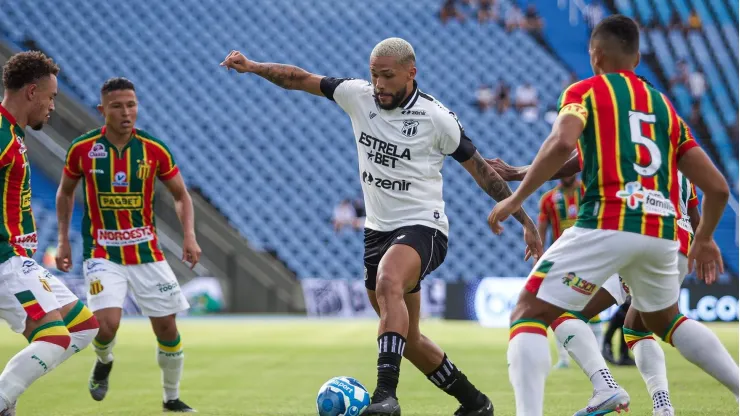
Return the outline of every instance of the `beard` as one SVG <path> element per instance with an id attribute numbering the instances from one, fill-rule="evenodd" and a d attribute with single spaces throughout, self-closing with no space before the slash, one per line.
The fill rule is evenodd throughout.
<path id="1" fill-rule="evenodd" d="M 377 91 L 375 91 L 374 97 L 375 101 L 379 108 L 386 110 L 392 110 L 398 107 L 401 102 L 405 96 L 407 91 L 406 87 L 404 87 L 400 90 L 394 94 L 390 104 L 383 104 L 378 100 L 377 95 Z"/>
<path id="2" fill-rule="evenodd" d="M 38 131 L 42 130 L 43 127 L 45 123 L 43 121 L 33 124 L 29 125 L 33 130 Z"/>

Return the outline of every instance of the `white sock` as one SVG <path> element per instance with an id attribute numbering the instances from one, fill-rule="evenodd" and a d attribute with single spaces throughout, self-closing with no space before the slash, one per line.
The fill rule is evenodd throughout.
<path id="1" fill-rule="evenodd" d="M 114 360 L 114 357 L 112 351 L 116 343 L 116 339 L 115 338 L 108 343 L 104 343 L 100 341 L 95 337 L 92 342 L 93 348 L 98 357 L 99 361 L 104 364 L 108 364 Z"/>
<path id="2" fill-rule="evenodd" d="M 634 354 L 636 365 L 646 385 L 649 394 L 653 401 L 654 409 L 666 407 L 672 407 L 670 401 L 669 390 L 664 352 L 656 340 L 652 337 L 651 333 L 642 333 L 623 328 L 623 332 L 626 340 Z"/>
<path id="3" fill-rule="evenodd" d="M 739 372 L 738 366 L 713 331 L 698 322 L 689 319 L 680 314 L 678 315 L 664 339 L 664 340 L 672 345 L 688 360 L 716 379 L 730 390 L 737 399 Z"/>
<path id="4" fill-rule="evenodd" d="M 514 389 L 516 402 L 516 416 L 543 416 L 545 383 L 551 364 L 551 358 L 546 328 L 543 324 L 539 323 L 517 321 L 511 327 L 509 344 L 507 354 L 509 378 Z M 522 326 L 529 325 L 533 325 L 527 328 L 528 332 L 521 332 Z"/>
<path id="5" fill-rule="evenodd" d="M 598 342 L 595 337 L 588 324 L 579 319 L 569 319 L 559 321 L 557 325 L 553 322 L 554 332 L 559 342 L 563 344 L 570 354 L 573 359 L 590 379 L 595 390 L 604 390 L 618 388 L 618 384 L 614 380 L 598 347 Z"/>
<path id="6" fill-rule="evenodd" d="M 162 383 L 164 392 L 163 397 L 165 402 L 171 400 L 179 399 L 179 387 L 184 365 L 184 352 L 179 334 L 174 342 L 166 342 L 158 341 L 157 356 L 157 360 L 162 372 Z"/>
<path id="7" fill-rule="evenodd" d="M 71 340 L 70 345 L 65 351 L 58 361 L 53 365 L 55 367 L 61 364 L 91 344 L 98 332 L 97 328 L 92 329 L 75 332 L 70 333 Z"/>
<path id="8" fill-rule="evenodd" d="M 601 351 L 603 347 L 603 324 L 600 322 L 596 323 L 589 323 L 589 326 L 597 341 L 597 343 L 599 351 Z"/>
<path id="9" fill-rule="evenodd" d="M 4 370 L 0 376 L 0 397 L 5 403 L 5 407 L 15 403 L 20 395 L 35 381 L 39 378 L 52 370 L 55 362 L 57 362 L 65 351 L 64 347 L 53 343 L 42 341 L 35 341 L 16 354 L 6 365 Z"/>
<path id="10" fill-rule="evenodd" d="M 559 361 L 562 362 L 569 363 L 570 361 L 570 356 L 568 352 L 557 339 L 555 343 L 557 348 Z"/>

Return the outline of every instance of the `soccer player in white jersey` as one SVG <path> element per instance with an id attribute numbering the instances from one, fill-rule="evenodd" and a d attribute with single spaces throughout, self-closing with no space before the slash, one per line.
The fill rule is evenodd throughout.
<path id="1" fill-rule="evenodd" d="M 389 38 L 376 45 L 370 56 L 371 83 L 363 80 L 323 77 L 289 65 L 253 62 L 237 51 L 232 51 L 221 64 L 229 69 L 256 74 L 285 89 L 300 90 L 335 101 L 351 118 L 359 159 L 359 168 L 367 211 L 365 235 L 365 280 L 369 298 L 380 318 L 378 333 L 378 382 L 366 415 L 400 415 L 401 411 L 396 395 L 401 359 L 405 356 L 438 387 L 456 398 L 461 404 L 455 416 L 493 415 L 493 406 L 489 399 L 469 382 L 464 374 L 450 361 L 442 350 L 419 331 L 420 281 L 443 262 L 447 248 L 448 221 L 444 211 L 441 170 L 445 156 L 450 155 L 467 169 L 481 188 L 497 201 L 512 193 L 507 185 L 485 161 L 465 133 L 456 116 L 434 98 L 420 90 L 416 82 L 415 54 L 411 44 L 399 38 Z M 514 216 L 524 227 L 524 238 L 527 245 L 525 256 L 540 256 L 542 245 L 534 223 L 521 208 Z"/>

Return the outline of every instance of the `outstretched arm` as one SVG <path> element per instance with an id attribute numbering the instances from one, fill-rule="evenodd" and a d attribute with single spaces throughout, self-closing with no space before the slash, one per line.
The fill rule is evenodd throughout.
<path id="1" fill-rule="evenodd" d="M 531 165 L 519 166 L 518 167 L 509 165 L 498 157 L 494 159 L 485 159 L 488 164 L 506 181 L 519 181 L 523 180 Z M 569 160 L 549 179 L 554 180 L 574 175 L 581 171 L 580 164 L 578 160 L 578 155 L 577 151 L 573 151 Z"/>
<path id="2" fill-rule="evenodd" d="M 475 180 L 481 189 L 482 189 L 493 199 L 497 202 L 501 201 L 513 194 L 507 183 L 501 177 L 486 161 L 477 151 L 469 160 L 461 163 L 464 168 L 468 171 Z M 523 208 L 511 215 L 523 225 L 535 225 Z"/>
<path id="3" fill-rule="evenodd" d="M 324 96 L 320 87 L 321 80 L 324 76 L 313 74 L 301 68 L 290 65 L 275 63 L 261 63 L 250 60 L 239 51 L 233 50 L 220 65 L 225 67 L 229 70 L 233 69 L 240 73 L 253 73 L 267 80 L 276 85 L 289 90 L 301 90 L 319 96 Z"/>

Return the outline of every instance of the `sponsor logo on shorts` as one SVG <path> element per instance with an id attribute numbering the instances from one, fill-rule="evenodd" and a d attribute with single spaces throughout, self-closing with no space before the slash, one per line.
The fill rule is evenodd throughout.
<path id="1" fill-rule="evenodd" d="M 368 278 L 368 274 L 367 267 L 364 267 L 364 280 L 366 281 Z"/>
<path id="2" fill-rule="evenodd" d="M 104 174 L 104 171 L 101 169 L 90 169 L 89 172 L 91 174 Z"/>
<path id="3" fill-rule="evenodd" d="M 562 282 L 567 286 L 579 293 L 589 296 L 593 294 L 597 287 L 596 285 L 583 279 L 579 277 L 573 272 L 569 272 L 565 277 L 564 275 Z"/>
<path id="4" fill-rule="evenodd" d="M 104 290 L 104 287 L 100 281 L 101 280 L 94 280 L 90 282 L 90 284 L 89 293 L 92 295 L 96 295 L 100 293 Z"/>
<path id="5" fill-rule="evenodd" d="M 665 216 L 677 216 L 676 209 L 672 202 L 668 199 L 659 191 L 643 188 L 639 182 L 630 182 L 625 185 L 625 189 L 617 192 L 616 196 L 625 200 L 630 209 L 635 210 L 641 207 L 644 213 Z"/>
<path id="6" fill-rule="evenodd" d="M 105 147 L 102 143 L 95 143 L 90 151 L 89 151 L 88 155 L 90 159 L 106 158 L 108 157 L 108 153 Z"/>
<path id="7" fill-rule="evenodd" d="M 113 230 L 99 229 L 97 233 L 97 244 L 104 246 L 112 246 L 119 247 L 132 245 L 136 245 L 153 240 L 154 238 L 154 233 L 152 227 L 146 226 L 147 227 L 142 227 L 120 230 Z"/>
<path id="8" fill-rule="evenodd" d="M 87 273 L 93 273 L 102 270 L 104 270 L 104 264 L 100 261 L 91 260 L 87 262 L 86 263 L 86 269 Z"/>
<path id="9" fill-rule="evenodd" d="M 140 193 L 101 193 L 98 194 L 100 208 L 104 210 L 134 210 L 143 208 L 143 195 Z"/>
<path id="10" fill-rule="evenodd" d="M 627 295 L 630 295 L 630 289 L 624 281 L 621 276 L 619 276 L 619 280 L 623 290 Z"/>
<path id="11" fill-rule="evenodd" d="M 170 283 L 164 283 L 166 284 L 159 283 L 158 282 L 157 287 L 160 293 L 164 293 L 177 289 L 180 285 L 176 282 L 172 282 Z"/>
<path id="12" fill-rule="evenodd" d="M 36 232 L 25 234 L 22 235 L 14 236 L 11 242 L 24 248 L 33 250 L 37 248 L 38 244 L 38 237 Z"/>
<path id="13" fill-rule="evenodd" d="M 23 274 L 28 274 L 39 269 L 40 269 L 40 267 L 35 261 L 31 260 L 24 260 L 22 264 L 21 269 Z"/>

